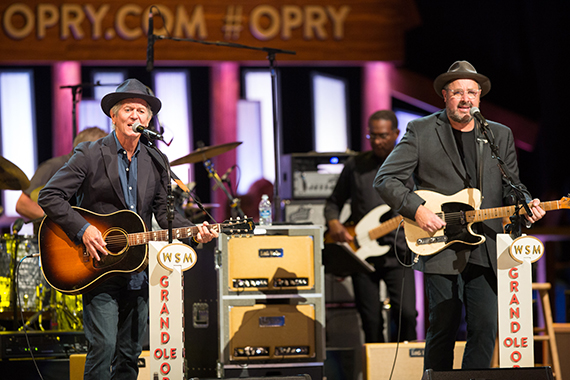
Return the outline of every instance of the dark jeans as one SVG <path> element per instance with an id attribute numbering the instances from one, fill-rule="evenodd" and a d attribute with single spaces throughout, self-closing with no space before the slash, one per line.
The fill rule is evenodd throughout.
<path id="1" fill-rule="evenodd" d="M 429 319 L 430 325 L 427 332 L 424 369 L 443 370 L 451 370 L 453 366 L 453 357 L 456 337 L 461 321 L 462 309 L 464 305 L 467 330 L 466 345 L 461 368 L 468 369 L 490 368 L 497 331 L 498 308 L 497 303 L 497 279 L 493 269 L 469 264 L 460 275 L 444 275 L 428 274 L 424 275 L 429 303 Z"/>
<path id="2" fill-rule="evenodd" d="M 391 308 L 391 317 L 393 321 L 398 322 L 400 308 L 403 274 L 405 272 L 401 330 L 400 341 L 411 341 L 416 340 L 416 325 L 417 311 L 415 307 L 415 289 L 414 270 L 398 265 L 395 258 L 388 258 L 384 256 L 368 259 L 377 269 L 372 273 L 357 273 L 352 276 L 355 295 L 355 302 L 361 318 L 366 343 L 379 343 L 384 342 L 383 330 L 384 326 L 384 319 L 382 313 L 382 304 L 380 298 L 380 280 L 384 281 L 387 287 Z M 396 333 L 388 335 L 391 341 L 397 341 Z"/>
<path id="3" fill-rule="evenodd" d="M 107 280 L 91 291 L 83 294 L 83 318 L 85 335 L 88 342 L 88 351 L 85 364 L 84 379 L 103 380 L 109 379 L 136 380 L 138 375 L 137 359 L 142 351 L 142 342 L 147 332 L 148 308 L 148 288 L 144 286 L 142 291 L 127 290 L 128 279 L 121 276 L 116 276 Z"/>

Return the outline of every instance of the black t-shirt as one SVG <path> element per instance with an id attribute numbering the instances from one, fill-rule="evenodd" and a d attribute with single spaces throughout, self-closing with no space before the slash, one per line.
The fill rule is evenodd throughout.
<path id="1" fill-rule="evenodd" d="M 464 132 L 454 129 L 453 130 L 454 135 L 461 158 L 468 177 L 466 180 L 465 187 L 478 188 L 477 163 L 477 148 L 475 130 Z M 468 262 L 486 267 L 490 267 L 490 263 L 485 245 L 484 243 L 471 248 L 472 252 Z M 474 232 L 478 234 L 483 234 L 483 229 L 481 223 L 475 223 L 473 227 Z"/>

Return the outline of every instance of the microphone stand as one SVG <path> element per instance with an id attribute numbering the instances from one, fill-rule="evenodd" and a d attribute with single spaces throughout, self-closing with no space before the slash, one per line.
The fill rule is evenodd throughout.
<path id="1" fill-rule="evenodd" d="M 277 53 L 295 55 L 296 51 L 285 50 L 266 47 L 256 47 L 230 42 L 197 40 L 190 38 L 178 38 L 169 36 L 153 35 L 152 36 L 156 40 L 167 39 L 175 41 L 183 41 L 197 43 L 201 44 L 253 50 L 266 52 L 271 75 L 272 90 L 273 120 L 275 170 L 274 193 L 273 201 L 274 215 L 274 221 L 282 221 L 281 199 L 279 193 L 281 170 L 280 163 L 281 151 L 280 134 L 278 101 L 277 103 L 278 86 L 275 67 L 275 57 Z M 242 216 L 243 212 L 239 215 Z M 240 210 L 238 205 L 238 210 Z"/>
<path id="2" fill-rule="evenodd" d="M 156 146 L 150 139 L 147 139 L 149 144 L 148 146 L 156 151 L 161 158 L 164 162 L 163 168 L 167 171 L 167 211 L 168 233 L 168 243 L 171 244 L 173 240 L 172 226 L 175 213 L 174 198 L 173 192 L 171 184 L 172 179 L 172 175 L 170 165 L 168 159 Z"/>
<path id="3" fill-rule="evenodd" d="M 513 182 L 512 177 L 505 163 L 500 156 L 498 147 L 495 143 L 493 134 L 491 130 L 488 126 L 485 126 L 477 121 L 477 124 L 489 143 L 492 153 L 492 157 L 498 161 L 498 166 L 503 177 L 511 188 L 516 197 L 515 213 L 510 218 L 511 223 L 504 228 L 515 238 L 522 236 L 522 225 L 523 217 L 519 214 L 522 207 L 529 217 L 533 215 L 526 201 L 525 196 L 519 185 L 515 185 Z"/>
<path id="4" fill-rule="evenodd" d="M 101 86 L 117 86 L 119 85 L 105 84 L 100 84 L 100 81 L 97 81 L 95 84 L 91 83 L 85 83 L 74 85 L 70 85 L 60 86 L 59 89 L 64 89 L 69 88 L 72 92 L 72 138 L 75 139 L 77 132 L 77 112 L 76 110 L 78 102 L 79 104 L 78 94 L 81 93 L 83 88 Z"/>

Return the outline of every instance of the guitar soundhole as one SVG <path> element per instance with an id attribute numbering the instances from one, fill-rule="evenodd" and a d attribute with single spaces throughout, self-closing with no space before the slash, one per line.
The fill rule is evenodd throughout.
<path id="1" fill-rule="evenodd" d="M 118 229 L 111 229 L 106 232 L 104 239 L 107 244 L 106 248 L 109 254 L 116 255 L 123 253 L 128 247 L 127 235 L 125 231 Z"/>

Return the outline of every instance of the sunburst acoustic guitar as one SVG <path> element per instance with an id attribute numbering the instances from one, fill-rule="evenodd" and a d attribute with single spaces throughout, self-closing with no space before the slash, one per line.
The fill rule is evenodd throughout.
<path id="1" fill-rule="evenodd" d="M 46 217 L 42 221 L 38 234 L 38 239 L 42 269 L 45 277 L 50 286 L 63 293 L 72 295 L 81 294 L 91 289 L 110 276 L 144 270 L 148 262 L 148 241 L 168 241 L 168 230 L 152 231 L 146 231 L 144 221 L 135 213 L 127 209 L 104 215 L 91 212 L 82 208 L 74 207 L 88 222 L 100 230 L 107 245 L 106 249 L 109 255 L 103 255 L 100 261 L 93 260 L 87 252 L 83 244 L 78 245 L 71 241 L 58 224 Z M 251 218 L 233 220 L 220 224 L 212 224 L 208 228 L 227 234 L 250 234 L 254 228 L 254 224 Z M 172 229 L 173 238 L 178 239 L 191 238 L 199 231 L 197 226 Z"/>

